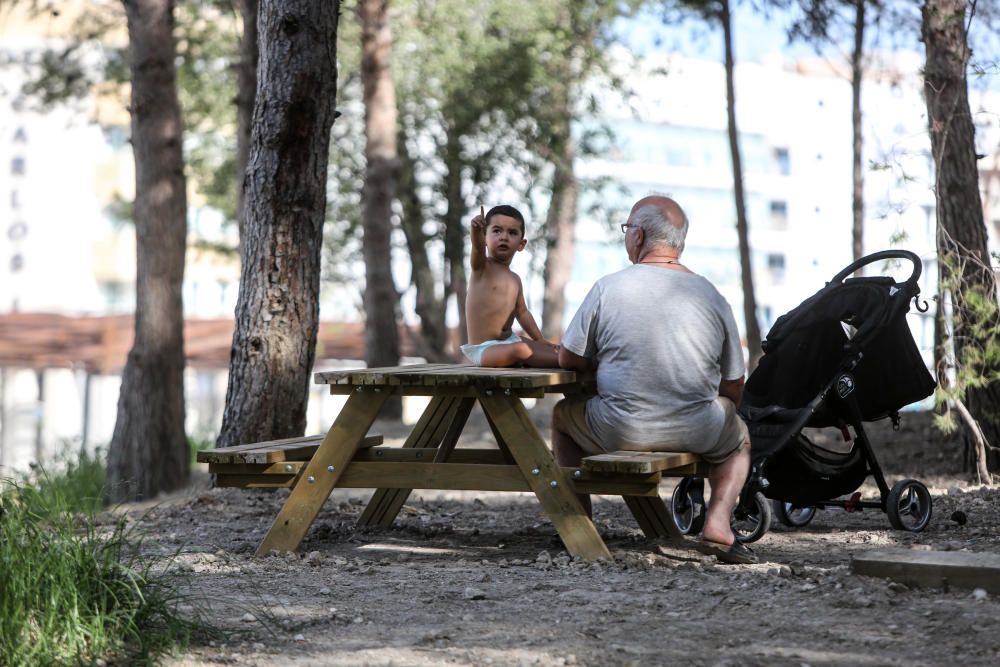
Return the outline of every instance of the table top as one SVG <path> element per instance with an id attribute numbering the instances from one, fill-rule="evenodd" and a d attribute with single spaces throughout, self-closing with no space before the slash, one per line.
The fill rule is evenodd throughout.
<path id="1" fill-rule="evenodd" d="M 577 373 L 569 370 L 540 368 L 485 368 L 472 365 L 442 364 L 416 364 L 403 366 L 341 370 L 315 373 L 316 384 L 359 386 L 457 386 L 483 388 L 503 388 L 518 389 L 543 388 L 578 383 Z"/>

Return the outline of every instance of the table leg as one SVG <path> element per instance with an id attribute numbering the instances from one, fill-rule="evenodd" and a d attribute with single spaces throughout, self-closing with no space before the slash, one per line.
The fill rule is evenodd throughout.
<path id="1" fill-rule="evenodd" d="M 270 550 L 285 551 L 296 550 L 343 472 L 353 457 L 386 400 L 392 394 L 391 390 L 376 391 L 368 390 L 351 394 L 343 408 L 308 464 L 257 550 L 257 555 L 266 555 Z"/>
<path id="2" fill-rule="evenodd" d="M 667 538 L 682 538 L 683 536 L 674 521 L 670 510 L 661 497 L 633 496 L 622 496 L 627 506 L 635 518 L 644 534 L 648 539 Z"/>
<path id="3" fill-rule="evenodd" d="M 478 398 L 486 413 L 493 422 L 531 488 L 551 520 L 570 554 L 590 560 L 601 559 L 611 559 L 611 554 L 577 498 L 567 476 L 555 462 L 551 452 L 518 397 L 494 392 L 482 392 Z"/>
<path id="4" fill-rule="evenodd" d="M 495 424 L 488 414 L 484 412 L 489 426 L 495 439 L 496 443 L 506 462 L 511 465 L 515 464 L 515 461 L 502 435 L 497 428 Z"/>
<path id="5" fill-rule="evenodd" d="M 451 426 L 458 422 L 459 434 L 471 409 L 462 412 L 464 402 L 474 403 L 474 399 L 437 396 L 433 397 L 404 444 L 403 448 L 431 448 L 436 447 L 445 440 Z M 390 527 L 412 490 L 408 489 L 386 489 L 377 489 L 357 522 L 357 527 Z"/>

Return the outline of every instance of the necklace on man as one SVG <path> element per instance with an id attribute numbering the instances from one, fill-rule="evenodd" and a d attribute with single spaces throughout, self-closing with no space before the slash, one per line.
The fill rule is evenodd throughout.
<path id="1" fill-rule="evenodd" d="M 652 260 L 650 261 L 643 261 L 639 263 L 644 264 L 679 264 L 679 261 L 675 260 L 668 260 L 660 261 Z"/>

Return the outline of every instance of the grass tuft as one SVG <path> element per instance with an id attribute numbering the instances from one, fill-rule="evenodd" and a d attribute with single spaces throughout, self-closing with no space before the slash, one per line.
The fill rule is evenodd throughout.
<path id="1" fill-rule="evenodd" d="M 100 507 L 103 472 L 99 456 L 84 455 L 54 476 L 37 467 L 29 479 L 0 481 L 0 665 L 95 664 L 98 659 L 127 664 L 147 664 L 174 648 L 183 647 L 195 639 L 213 634 L 195 605 L 179 592 L 183 582 L 165 566 L 165 559 L 141 555 L 141 542 L 123 517 L 112 517 L 109 523 L 100 523 L 94 513 Z"/>

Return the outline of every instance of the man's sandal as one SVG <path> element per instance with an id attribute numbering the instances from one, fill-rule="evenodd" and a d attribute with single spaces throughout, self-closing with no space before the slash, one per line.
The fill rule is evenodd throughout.
<path id="1" fill-rule="evenodd" d="M 730 545 L 702 539 L 698 544 L 697 548 L 702 554 L 715 556 L 719 561 L 730 564 L 755 564 L 760 560 L 749 547 L 742 543 L 738 542 L 734 542 Z"/>

